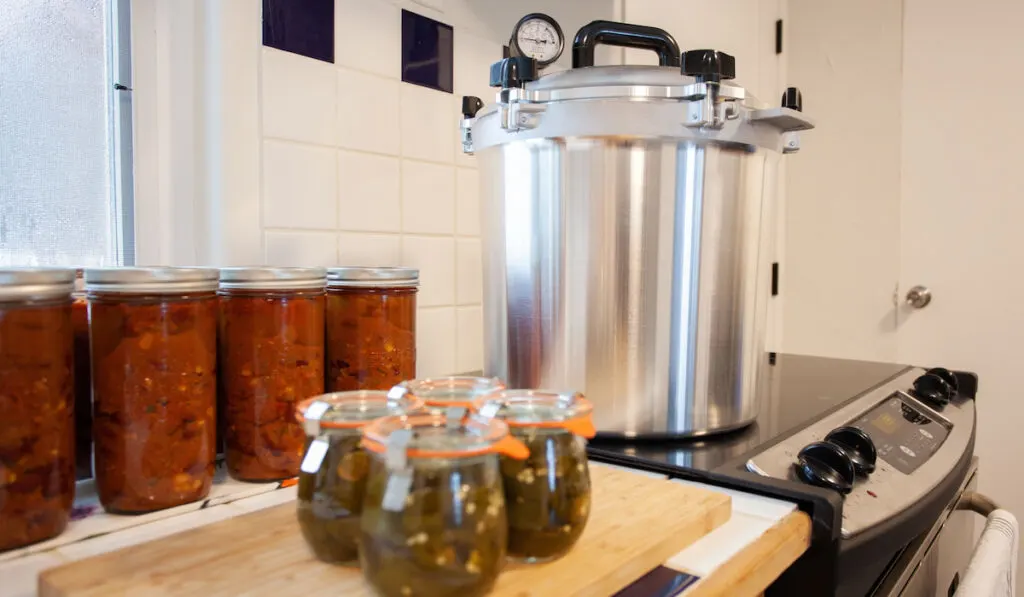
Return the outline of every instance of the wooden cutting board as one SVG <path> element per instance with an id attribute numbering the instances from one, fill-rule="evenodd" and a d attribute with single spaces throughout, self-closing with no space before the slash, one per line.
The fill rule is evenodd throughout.
<path id="1" fill-rule="evenodd" d="M 123 595 L 170 596 L 227 596 L 342 595 L 357 597 L 375 595 L 357 569 L 322 564 L 312 557 L 297 527 L 294 502 L 198 528 L 148 543 L 86 559 L 46 571 L 39 576 L 39 597 L 113 597 Z M 503 572 L 492 595 L 510 597 L 588 595 L 611 595 L 729 519 L 732 510 L 729 496 L 610 467 L 594 464 L 592 468 L 593 499 L 591 517 L 579 542 L 569 554 L 555 562 L 537 566 L 513 565 Z"/>

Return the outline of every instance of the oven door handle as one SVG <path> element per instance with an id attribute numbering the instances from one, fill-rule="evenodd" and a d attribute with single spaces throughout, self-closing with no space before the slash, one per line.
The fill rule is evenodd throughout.
<path id="1" fill-rule="evenodd" d="M 990 498 L 980 493 L 972 491 L 965 491 L 962 495 L 956 507 L 957 510 L 967 510 L 972 511 L 986 518 L 994 511 L 1000 507 Z"/>

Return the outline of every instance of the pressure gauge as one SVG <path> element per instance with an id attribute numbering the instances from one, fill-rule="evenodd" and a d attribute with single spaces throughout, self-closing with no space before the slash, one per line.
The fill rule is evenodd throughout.
<path id="1" fill-rule="evenodd" d="M 548 66 L 556 61 L 561 55 L 564 45 L 564 37 L 561 29 L 557 22 L 550 16 L 539 13 L 533 13 L 524 17 L 515 25 L 510 43 L 515 55 L 523 56 L 535 59 L 540 67 Z"/>

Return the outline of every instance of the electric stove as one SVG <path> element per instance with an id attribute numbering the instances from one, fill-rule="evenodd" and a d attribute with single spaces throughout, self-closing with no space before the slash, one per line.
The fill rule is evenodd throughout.
<path id="1" fill-rule="evenodd" d="M 771 358 L 769 391 L 760 397 L 758 418 L 749 426 L 729 433 L 684 440 L 626 440 L 597 436 L 587 449 L 594 460 L 619 464 L 793 501 L 814 520 L 811 549 L 768 591 L 772 594 L 876 595 L 906 571 L 894 568 L 910 545 L 946 520 L 974 474 L 975 400 L 978 377 L 966 372 L 892 364 L 780 354 Z"/>

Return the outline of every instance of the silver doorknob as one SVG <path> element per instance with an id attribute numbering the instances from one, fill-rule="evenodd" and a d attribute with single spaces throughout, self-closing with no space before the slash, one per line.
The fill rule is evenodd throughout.
<path id="1" fill-rule="evenodd" d="M 907 304 L 916 309 L 921 309 L 925 307 L 930 303 L 932 296 L 930 289 L 926 287 L 918 285 L 911 288 L 907 293 L 905 299 Z"/>

